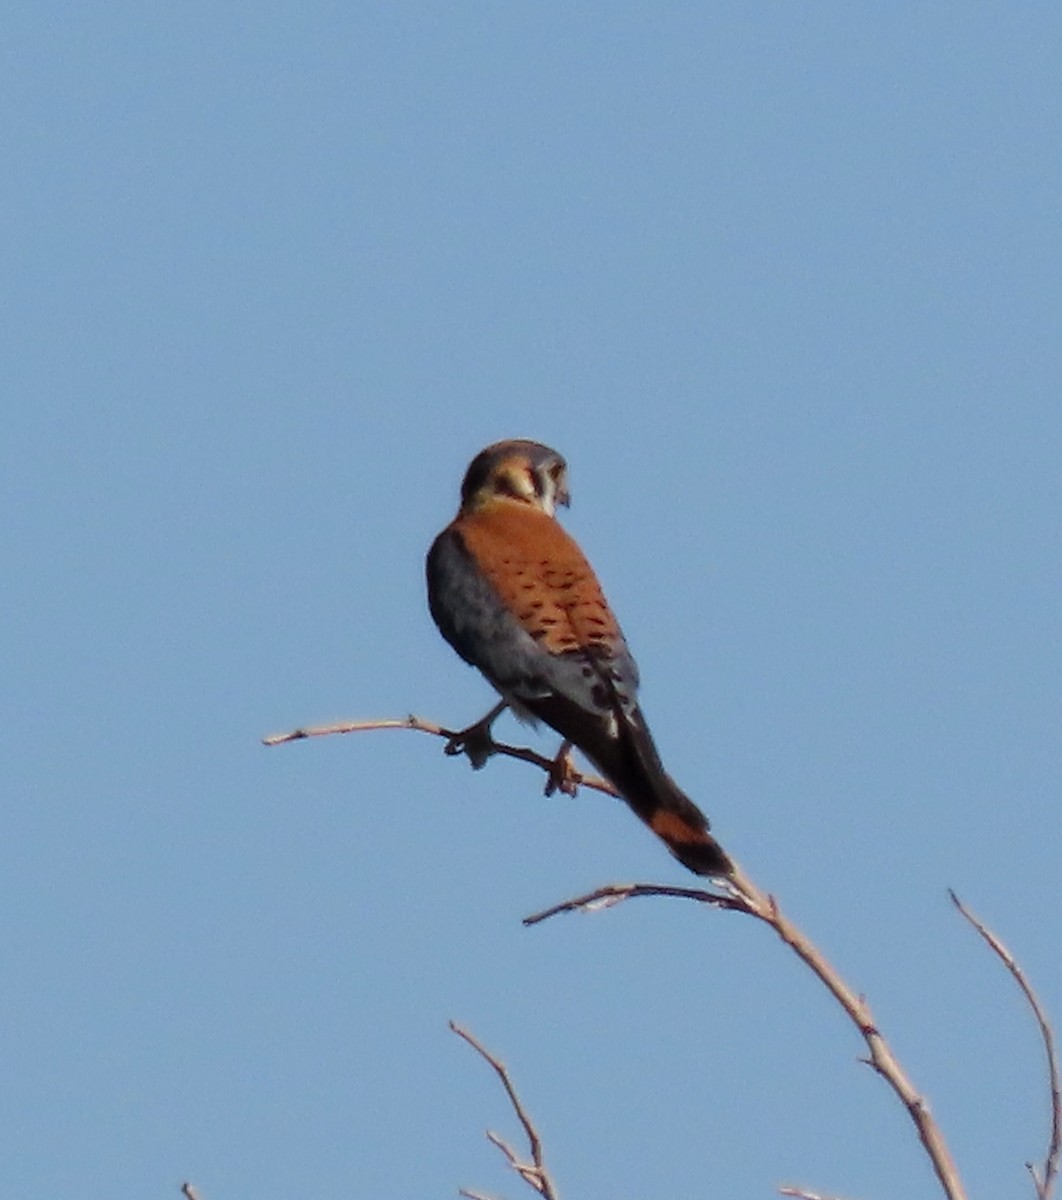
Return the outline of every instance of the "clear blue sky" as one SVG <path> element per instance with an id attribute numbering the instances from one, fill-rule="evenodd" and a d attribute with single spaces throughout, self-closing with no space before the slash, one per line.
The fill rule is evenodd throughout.
<path id="1" fill-rule="evenodd" d="M 761 1197 L 788 1181 L 855 1198 L 937 1194 L 905 1115 L 858 1057 L 863 1048 L 819 988 L 767 932 L 742 919 L 654 901 L 523 930 L 523 914 L 604 881 L 689 881 L 622 807 L 594 795 L 545 799 L 529 770 L 498 761 L 476 776 L 427 738 L 395 733 L 263 749 L 260 735 L 309 721 L 417 713 L 459 725 L 488 706 L 489 689 L 443 645 L 426 614 L 421 565 L 472 453 L 497 437 L 530 435 L 568 456 L 575 502 L 566 522 L 594 560 L 643 670 L 645 706 L 671 770 L 708 812 L 727 847 L 825 947 L 871 1004 L 944 1126 L 974 1194 L 1028 1197 L 1023 1161 L 1043 1155 L 1047 1115 L 1041 1049 L 1013 985 L 946 903 L 950 884 L 1004 935 L 1062 1021 L 1059 839 L 1062 379 L 1062 12 L 1056 4 L 298 4 L 17 4 L 7 12 L 1 53 L 2 392 L 4 838 L 0 839 L 0 1178 L 19 1200 L 176 1198 L 185 1177 L 209 1200 L 448 1196 L 460 1185 L 520 1196 L 481 1129 L 516 1130 L 494 1078 L 445 1028 L 457 1017 L 510 1062 L 567 1197 Z"/>

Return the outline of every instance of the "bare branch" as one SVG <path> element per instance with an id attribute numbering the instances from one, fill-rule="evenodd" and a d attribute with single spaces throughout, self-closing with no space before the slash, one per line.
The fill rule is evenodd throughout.
<path id="1" fill-rule="evenodd" d="M 371 732 L 383 730 L 412 730 L 445 739 L 449 743 L 454 743 L 464 731 L 451 730 L 431 721 L 410 714 L 406 718 L 334 723 L 330 725 L 301 727 L 292 731 L 268 735 L 261 739 L 265 746 L 275 746 L 309 738 L 361 732 Z M 547 776 L 547 787 L 553 782 L 552 792 L 556 787 L 557 761 L 530 749 L 496 741 L 488 735 L 486 739 L 488 752 L 528 763 L 544 771 Z M 583 786 L 618 798 L 618 794 L 611 784 L 601 777 L 583 772 L 570 766 L 566 773 L 566 779 L 574 787 Z"/>
<path id="2" fill-rule="evenodd" d="M 841 1200 L 840 1197 L 818 1193 L 795 1187 L 789 1186 L 778 1187 L 779 1195 L 796 1198 L 796 1200 Z"/>
<path id="3" fill-rule="evenodd" d="M 514 1149 L 497 1133 L 491 1130 L 486 1130 L 486 1137 L 493 1145 L 501 1151 L 511 1167 L 519 1173 L 526 1169 Z"/>
<path id="4" fill-rule="evenodd" d="M 187 1200 L 200 1200 L 200 1198 L 196 1188 L 189 1182 L 184 1182 L 181 1187 L 181 1192 Z"/>
<path id="5" fill-rule="evenodd" d="M 496 1133 L 488 1130 L 487 1137 L 503 1154 L 511 1167 L 535 1190 L 546 1200 L 558 1200 L 558 1194 L 544 1162 L 543 1148 L 539 1133 L 522 1104 L 505 1065 L 487 1050 L 472 1034 L 451 1020 L 448 1025 L 454 1033 L 468 1043 L 494 1070 L 500 1079 L 528 1140 L 532 1162 L 522 1162 L 513 1149 Z M 480 1194 L 462 1191 L 461 1195 L 470 1196 L 474 1200 L 481 1200 Z"/>
<path id="6" fill-rule="evenodd" d="M 309 738 L 364 731 L 375 731 L 389 729 L 414 729 L 440 736 L 450 736 L 450 732 L 432 723 L 410 715 L 404 719 L 386 719 L 358 722 L 341 722 L 328 725 L 302 727 L 283 733 L 268 735 L 262 738 L 262 743 L 267 746 L 272 746 Z"/>
<path id="7" fill-rule="evenodd" d="M 949 888 L 949 896 L 958 910 L 994 952 L 1010 973 L 1019 987 L 1032 1011 L 1039 1027 L 1047 1061 L 1052 1114 L 1048 1148 L 1042 1172 L 1030 1161 L 1025 1164 L 1032 1177 L 1038 1200 L 1049 1200 L 1058 1176 L 1059 1160 L 1062 1153 L 1062 1090 L 1060 1084 L 1059 1067 L 1052 1028 L 1038 998 L 1012 954 L 1000 939 L 962 902 L 954 891 Z"/>
<path id="8" fill-rule="evenodd" d="M 744 912 L 770 926 L 814 973 L 834 997 L 859 1031 L 870 1052 L 867 1063 L 884 1078 L 906 1107 L 948 1200 L 966 1200 L 966 1194 L 951 1154 L 924 1098 L 918 1093 L 876 1025 L 867 1002 L 852 990 L 816 946 L 782 913 L 773 897 L 763 892 L 735 865 L 733 876 L 724 883 L 726 893 L 642 884 L 609 886 L 562 903 L 525 919 L 525 924 L 535 924 L 561 912 L 607 907 L 639 896 L 662 896 L 687 898 L 716 907 Z"/>
<path id="9" fill-rule="evenodd" d="M 862 996 L 854 992 L 816 946 L 784 916 L 773 897 L 763 892 L 736 868 L 731 883 L 749 905 L 751 914 L 769 925 L 778 935 L 816 975 L 837 1001 L 858 1029 L 870 1052 L 869 1064 L 882 1076 L 906 1107 L 945 1194 L 951 1200 L 965 1200 L 966 1193 L 950 1151 L 925 1099 L 918 1092 L 877 1027 L 868 1004 Z"/>
<path id="10" fill-rule="evenodd" d="M 589 893 L 559 903 L 524 918 L 522 923 L 526 926 L 535 925 L 563 912 L 574 911 L 592 912 L 612 906 L 630 898 L 649 895 L 688 899 L 726 909 L 749 912 L 748 906 L 736 896 L 714 892 L 703 889 L 661 885 L 639 884 L 617 884 L 603 886 Z"/>

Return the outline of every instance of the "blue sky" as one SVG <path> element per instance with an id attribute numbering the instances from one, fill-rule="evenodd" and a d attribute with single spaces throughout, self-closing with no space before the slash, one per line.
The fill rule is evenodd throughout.
<path id="1" fill-rule="evenodd" d="M 454 510 L 463 466 L 492 439 L 532 435 L 567 454 L 575 503 L 565 521 L 593 559 L 643 670 L 643 700 L 667 763 L 734 855 L 820 943 L 862 992 L 940 1119 L 972 1193 L 1029 1196 L 1023 1165 L 1046 1146 L 1046 1093 L 1039 1042 L 1012 984 L 946 902 L 951 885 L 1010 942 L 1053 1014 L 1061 1014 L 1059 792 L 1062 96 L 1062 14 L 1052 5 L 287 5 L 15 5 L 0 48 L 2 110 L 4 626 L 0 1121 L 4 1186 L 23 1199 L 172 1197 L 191 1178 L 205 1199 L 450 1195 L 459 1186 L 520 1195 L 481 1130 L 517 1131 L 494 1077 L 445 1027 L 455 1017 L 509 1061 L 566 1196 L 763 1196 L 787 1181 L 851 1197 L 936 1195 L 906 1116 L 858 1057 L 863 1048 L 810 976 L 751 921 L 655 900 L 524 930 L 522 915 L 610 880 L 690 881 L 627 812 L 601 796 L 543 799 L 538 778 L 505 761 L 474 775 L 425 737 L 388 733 L 263 749 L 261 735 L 303 723 L 414 712 L 457 726 L 487 708 L 490 691 L 438 638 L 423 602 L 423 553 Z"/>

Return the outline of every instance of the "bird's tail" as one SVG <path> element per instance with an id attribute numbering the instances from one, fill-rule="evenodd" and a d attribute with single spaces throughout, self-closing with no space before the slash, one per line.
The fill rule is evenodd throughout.
<path id="1" fill-rule="evenodd" d="M 639 712 L 635 712 L 631 721 L 625 723 L 615 747 L 618 753 L 614 762 L 599 764 L 631 809 L 667 846 L 673 855 L 693 873 L 704 876 L 724 876 L 732 873 L 733 865 L 725 851 L 710 833 L 708 819 L 664 770 L 651 736 Z"/>
<path id="2" fill-rule="evenodd" d="M 673 855 L 692 872 L 704 876 L 726 876 L 733 873 L 734 865 L 717 841 L 710 835 L 708 819 L 664 770 L 655 744 L 639 709 L 625 710 L 618 704 L 609 718 L 590 711 L 556 691 L 545 696 L 521 697 L 520 706 L 562 733 L 593 762 L 637 816 L 665 843 Z"/>
<path id="3" fill-rule="evenodd" d="M 727 876 L 734 870 L 729 857 L 708 831 L 708 821 L 702 812 L 681 790 L 668 775 L 662 773 L 659 778 L 653 780 L 651 790 L 629 787 L 622 795 L 631 808 L 668 847 L 672 854 L 691 871 L 702 876 Z"/>

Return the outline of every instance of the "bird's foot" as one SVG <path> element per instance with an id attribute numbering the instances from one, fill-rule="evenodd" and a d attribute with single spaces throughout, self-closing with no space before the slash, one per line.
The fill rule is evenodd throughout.
<path id="1" fill-rule="evenodd" d="M 571 756 L 571 743 L 566 741 L 561 746 L 549 769 L 544 795 L 549 796 L 559 791 L 562 795 L 575 796 L 578 790 L 579 781 L 581 777 L 574 766 Z"/>
<path id="2" fill-rule="evenodd" d="M 449 756 L 465 755 L 475 770 L 482 769 L 491 756 L 497 751 L 491 730 L 494 721 L 507 705 L 501 703 L 479 720 L 465 729 L 453 734 L 444 746 L 444 753 Z"/>

